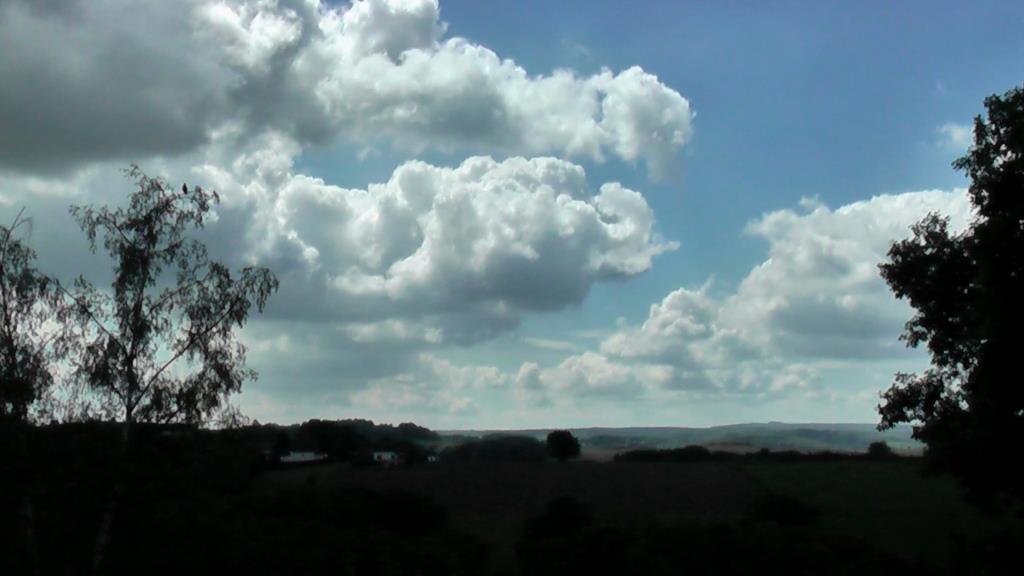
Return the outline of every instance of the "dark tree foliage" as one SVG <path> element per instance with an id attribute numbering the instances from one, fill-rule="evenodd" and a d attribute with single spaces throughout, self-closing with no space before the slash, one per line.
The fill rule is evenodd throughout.
<path id="1" fill-rule="evenodd" d="M 58 311 L 54 281 L 34 269 L 35 254 L 20 234 L 30 228 L 31 223 L 20 211 L 9 227 L 0 225 L 0 536 L 3 564 L 8 570 L 34 572 L 39 562 L 34 506 L 31 493 L 32 470 L 28 463 L 26 439 L 30 410 L 42 400 L 53 384 L 53 377 L 48 362 L 60 351 L 53 345 L 59 328 L 51 319 Z"/>
<path id="2" fill-rule="evenodd" d="M 617 462 L 698 462 L 734 459 L 739 455 L 731 453 L 717 451 L 713 452 L 704 446 L 694 445 L 689 445 L 680 448 L 670 449 L 645 449 L 628 451 L 617 454 L 614 459 Z"/>
<path id="3" fill-rule="evenodd" d="M 440 455 L 443 460 L 452 461 L 520 462 L 536 462 L 543 461 L 546 456 L 546 448 L 544 443 L 527 436 L 501 436 L 495 435 L 479 440 L 468 441 L 459 445 L 447 447 Z"/>
<path id="4" fill-rule="evenodd" d="M 357 432 L 353 426 L 338 422 L 319 420 L 314 419 L 303 423 L 299 428 L 296 437 L 296 445 L 302 449 L 316 451 L 337 460 L 350 460 L 358 451 L 368 448 L 368 442 L 366 438 Z"/>
<path id="5" fill-rule="evenodd" d="M 952 233 L 945 218 L 932 214 L 913 226 L 913 237 L 894 244 L 880 270 L 897 297 L 907 299 L 916 311 L 902 337 L 910 347 L 927 344 L 933 366 L 922 374 L 898 373 L 879 407 L 882 429 L 904 422 L 915 423 L 914 436 L 927 444 L 929 457 L 962 478 L 973 495 L 985 501 L 1000 493 L 1024 496 L 1022 461 L 1024 445 L 1024 389 L 1021 382 L 1021 354 L 1024 348 L 1024 188 L 1024 89 L 1018 87 L 1002 95 L 986 98 L 987 119 L 976 117 L 973 144 L 968 153 L 953 164 L 971 178 L 970 197 L 976 215 L 966 232 Z"/>
<path id="6" fill-rule="evenodd" d="M 876 459 L 885 459 L 892 458 L 896 455 L 893 449 L 886 443 L 881 441 L 877 441 L 869 444 L 867 451 L 867 456 Z"/>
<path id="7" fill-rule="evenodd" d="M 566 430 L 555 430 L 548 434 L 546 440 L 547 451 L 550 456 L 560 461 L 565 461 L 571 458 L 577 458 L 580 454 L 580 444 L 570 431 Z"/>
<path id="8" fill-rule="evenodd" d="M 53 317 L 56 303 L 54 283 L 34 268 L 35 253 L 17 235 L 19 230 L 29 226 L 31 222 L 18 213 L 10 227 L 0 226 L 0 421 L 8 420 L 25 421 L 34 402 L 38 400 L 53 383 L 53 377 L 48 367 L 49 353 L 53 351 L 50 346 L 57 334 L 55 326 L 46 326 L 47 321 Z"/>
<path id="9" fill-rule="evenodd" d="M 150 178 L 134 165 L 126 173 L 138 186 L 125 209 L 75 205 L 70 209 L 95 250 L 99 239 L 114 263 L 114 279 L 109 291 L 100 291 L 80 276 L 72 291 L 63 291 L 72 301 L 70 317 L 79 329 L 76 336 L 79 346 L 74 375 L 102 397 L 105 408 L 130 426 L 134 422 L 204 422 L 224 408 L 230 395 L 239 391 L 244 381 L 256 375 L 245 367 L 246 349 L 235 337 L 235 328 L 243 327 L 253 306 L 262 311 L 268 298 L 279 287 L 276 277 L 266 268 L 246 267 L 235 277 L 225 265 L 209 259 L 204 244 L 190 236 L 191 231 L 203 228 L 219 198 L 216 193 L 196 187 L 175 189 L 159 178 Z"/>

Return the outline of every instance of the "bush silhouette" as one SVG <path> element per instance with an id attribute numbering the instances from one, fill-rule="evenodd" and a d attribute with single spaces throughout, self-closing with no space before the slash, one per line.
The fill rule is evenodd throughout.
<path id="1" fill-rule="evenodd" d="M 560 461 L 565 461 L 571 458 L 577 458 L 580 454 L 580 444 L 570 431 L 566 430 L 556 430 L 551 432 L 547 435 L 546 444 L 548 455 Z"/>
<path id="2" fill-rule="evenodd" d="M 867 453 L 870 458 L 879 459 L 885 459 L 894 457 L 896 454 L 888 444 L 882 441 L 877 441 L 871 443 L 868 447 Z"/>
<path id="3" fill-rule="evenodd" d="M 523 462 L 544 460 L 546 453 L 544 444 L 532 438 L 525 436 L 496 436 L 482 439 L 447 448 L 441 455 L 442 459 L 456 461 L 514 461 Z"/>

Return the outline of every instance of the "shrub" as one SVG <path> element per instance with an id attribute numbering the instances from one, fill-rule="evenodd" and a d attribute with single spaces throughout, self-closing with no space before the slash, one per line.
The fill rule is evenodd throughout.
<path id="1" fill-rule="evenodd" d="M 886 443 L 882 441 L 877 441 L 871 443 L 868 447 L 867 454 L 870 458 L 881 459 L 894 458 L 895 454 L 891 447 Z"/>
<path id="2" fill-rule="evenodd" d="M 571 432 L 567 430 L 556 430 L 549 433 L 546 440 L 546 446 L 548 455 L 560 461 L 565 461 L 571 458 L 577 458 L 580 454 L 580 446 L 579 442 Z"/>

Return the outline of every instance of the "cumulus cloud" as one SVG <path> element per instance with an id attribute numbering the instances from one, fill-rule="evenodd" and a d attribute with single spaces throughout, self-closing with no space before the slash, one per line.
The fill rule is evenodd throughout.
<path id="1" fill-rule="evenodd" d="M 563 340 L 545 338 L 529 337 L 522 337 L 521 341 L 529 345 L 543 350 L 558 351 L 573 351 L 578 349 L 577 345 L 571 342 Z"/>
<path id="2" fill-rule="evenodd" d="M 638 67 L 583 76 L 566 69 L 539 76 L 481 46 L 459 37 L 447 37 L 437 0 L 367 0 L 339 7 L 313 0 L 141 1 L 99 0 L 69 4 L 58 10 L 19 1 L 0 3 L 0 74 L 8 88 L 0 93 L 0 166 L 23 171 L 49 170 L 112 157 L 180 154 L 198 147 L 226 131 L 234 131 L 242 142 L 269 129 L 285 134 L 302 146 L 341 139 L 364 149 L 375 142 L 414 152 L 429 150 L 517 155 L 553 154 L 602 161 L 609 155 L 627 162 L 644 162 L 655 175 L 670 172 L 677 152 L 690 138 L 692 115 L 687 99 Z"/>
<path id="3" fill-rule="evenodd" d="M 939 146 L 946 150 L 959 153 L 965 152 L 973 142 L 973 127 L 968 124 L 946 123 L 939 127 L 937 131 L 939 135 Z"/>
<path id="4" fill-rule="evenodd" d="M 350 396 L 351 405 L 361 411 L 379 411 L 384 412 L 405 411 L 410 414 L 432 413 L 436 415 L 460 418 L 475 414 L 478 409 L 477 396 L 492 393 L 508 386 L 511 377 L 494 366 L 476 365 L 457 365 L 429 354 L 421 354 L 409 370 L 384 378 L 368 382 L 365 388 L 357 391 Z"/>
<path id="5" fill-rule="evenodd" d="M 573 403 L 596 398 L 600 399 L 625 400 L 643 395 L 647 388 L 663 385 L 671 378 L 671 372 L 668 367 L 655 365 L 630 365 L 613 361 L 601 354 L 588 351 L 577 355 L 570 356 L 555 366 L 544 368 L 533 362 L 524 363 L 517 372 L 514 382 L 515 388 L 525 400 L 536 405 Z"/>
<path id="6" fill-rule="evenodd" d="M 342 188 L 293 172 L 293 160 L 300 147 L 286 137 L 269 135 L 237 156 L 211 157 L 195 166 L 192 179 L 223 192 L 219 220 L 208 229 L 211 249 L 238 264 L 252 260 L 271 265 L 285 280 L 270 321 L 255 322 L 246 332 L 254 368 L 261 370 L 260 394 L 286 394 L 310 416 L 320 404 L 382 415 L 392 401 L 411 418 L 416 412 L 468 418 L 500 389 L 519 397 L 531 409 L 658 398 L 666 402 L 735 397 L 767 399 L 817 394 L 833 366 L 879 366 L 880 382 L 908 356 L 897 338 L 911 310 L 892 296 L 876 271 L 892 241 L 909 235 L 909 226 L 930 211 L 950 215 L 954 230 L 964 227 L 972 215 L 964 190 L 885 195 L 833 209 L 810 199 L 797 208 L 768 213 L 748 224 L 747 233 L 767 242 L 767 256 L 732 289 L 715 283 L 676 289 L 652 305 L 644 322 L 615 328 L 590 350 L 547 340 L 526 342 L 547 350 L 564 349 L 566 357 L 549 366 L 526 361 L 518 372 L 446 363 L 438 358 L 450 344 L 474 344 L 509 330 L 531 311 L 559 309 L 579 303 L 593 283 L 646 271 L 656 254 L 675 246 L 656 237 L 652 212 L 641 195 L 612 184 L 592 189 L 579 165 L 549 158 L 495 160 L 481 156 L 447 168 L 412 161 L 396 169 L 389 180 L 360 189 Z M 3 181 L 16 203 L 32 196 L 33 213 L 42 205 L 111 199 L 125 192 L 91 168 L 69 179 L 17 178 Z M 72 227 L 40 255 L 50 268 L 59 256 L 72 271 L 85 260 L 67 246 L 85 246 Z M 39 218 L 36 236 L 42 241 L 53 222 Z M 461 383 L 490 382 L 484 389 Z M 188 171 L 171 165 L 172 175 Z"/>
<path id="7" fill-rule="evenodd" d="M 656 237 L 651 209 L 642 195 L 612 182 L 591 190 L 582 167 L 564 160 L 519 157 L 515 154 L 553 153 L 594 160 L 612 156 L 662 169 L 689 136 L 691 114 L 686 99 L 638 68 L 581 77 L 568 69 L 538 77 L 482 46 L 447 34 L 436 1 L 373 0 L 335 7 L 314 0 L 186 1 L 172 5 L 154 0 L 48 3 L 0 1 L 0 74 L 7 89 L 0 91 L 0 205 L 27 205 L 38 222 L 34 243 L 46 268 L 65 280 L 82 272 L 102 285 L 110 263 L 89 254 L 66 210 L 71 203 L 119 203 L 131 188 L 117 173 L 128 160 L 141 160 L 147 172 L 219 190 L 224 201 L 204 235 L 213 254 L 235 266 L 252 263 L 270 266 L 283 280 L 282 291 L 272 302 L 269 321 L 255 322 L 245 336 L 267 389 L 299 395 L 379 389 L 397 375 L 414 373 L 427 382 L 420 354 L 449 345 L 478 343 L 514 328 L 527 313 L 578 306 L 595 283 L 646 272 L 654 256 L 675 246 Z M 452 168 L 407 161 L 386 182 L 348 190 L 296 172 L 293 165 L 307 146 L 336 138 L 358 143 L 361 148 L 378 143 L 408 150 L 490 151 L 514 156 L 504 161 L 475 156 Z"/>
<path id="8" fill-rule="evenodd" d="M 643 196 L 616 183 L 604 184 L 595 192 L 589 188 L 583 168 L 569 162 L 552 158 L 494 160 L 488 157 L 472 157 L 453 169 L 412 161 L 397 168 L 388 181 L 359 189 L 340 188 L 313 177 L 292 173 L 287 160 L 258 149 L 235 161 L 233 171 L 208 164 L 197 169 L 198 176 L 225 196 L 222 220 L 231 237 L 251 238 L 240 257 L 270 263 L 288 277 L 276 314 L 313 319 L 359 322 L 353 333 L 361 338 L 400 335 L 430 341 L 475 342 L 516 325 L 524 312 L 560 309 L 581 303 L 592 285 L 603 280 L 633 276 L 649 269 L 655 256 L 676 246 L 657 237 L 653 213 Z M 249 222 L 247 229 L 237 231 L 230 222 Z M 410 322 L 400 325 L 377 323 L 396 319 Z"/>
<path id="9" fill-rule="evenodd" d="M 810 393 L 820 387 L 823 370 L 845 363 L 882 361 L 905 354 L 905 347 L 897 339 L 911 311 L 906 303 L 895 300 L 876 270 L 892 242 L 908 236 L 911 225 L 932 211 L 949 216 L 953 230 L 965 228 L 972 214 L 965 191 L 932 191 L 878 196 L 833 210 L 813 200 L 804 202 L 801 210 L 783 210 L 766 214 L 749 225 L 746 232 L 769 241 L 768 257 L 752 269 L 733 292 L 715 296 L 710 282 L 698 288 L 678 288 L 650 307 L 647 319 L 638 326 L 625 325 L 602 341 L 600 349 L 571 356 L 555 367 L 543 368 L 531 363 L 524 364 L 517 377 L 517 385 L 536 399 L 599 392 L 629 395 L 648 389 L 675 390 L 693 398 L 737 395 L 776 396 L 795 392 Z"/>
<path id="10" fill-rule="evenodd" d="M 791 356 L 867 357 L 889 355 L 903 350 L 902 344 L 894 340 L 911 313 L 906 303 L 897 301 L 879 276 L 877 264 L 883 261 L 892 242 L 909 236 L 911 225 L 932 211 L 949 216 L 952 229 L 964 229 L 971 217 L 971 208 L 964 189 L 949 192 L 933 191 L 878 196 L 832 210 L 818 202 L 805 202 L 804 211 L 782 210 L 765 215 L 748 226 L 748 233 L 769 241 L 768 259 L 753 269 L 723 306 L 723 316 L 728 325 L 746 332 L 755 343 Z"/>
<path id="11" fill-rule="evenodd" d="M 615 360 L 644 368 L 654 365 L 667 370 L 660 384 L 664 388 L 685 393 L 693 397 L 778 394 L 805 386 L 817 373 L 811 366 L 792 358 L 784 358 L 753 340 L 747 328 L 731 326 L 723 310 L 724 302 L 709 295 L 710 283 L 696 289 L 680 288 L 670 293 L 660 302 L 652 305 L 647 319 L 639 326 L 625 326 L 601 342 L 600 352 Z"/>
<path id="12" fill-rule="evenodd" d="M 539 74 L 449 31 L 434 0 L 368 0 L 339 7 L 315 0 L 136 1 L 110 0 L 46 3 L 0 0 L 0 206 L 28 205 L 37 222 L 35 242 L 46 268 L 66 277 L 94 265 L 65 210 L 69 203 L 118 202 L 129 188 L 114 169 L 135 158 L 152 172 L 217 189 L 225 200 L 204 236 L 215 255 L 233 264 L 268 264 L 284 280 L 267 318 L 249 325 L 243 335 L 263 376 L 257 393 L 302 398 L 311 406 L 347 406 L 357 413 L 433 412 L 455 419 L 473 414 L 499 389 L 550 408 L 579 400 L 614 403 L 621 399 L 782 395 L 797 390 L 813 394 L 828 363 L 889 361 L 903 352 L 896 338 L 910 310 L 892 297 L 876 271 L 890 243 L 930 210 L 949 214 L 958 228 L 971 217 L 964 191 L 882 195 L 833 210 L 815 201 L 761 216 L 746 231 L 767 243 L 767 256 L 733 290 L 713 284 L 677 289 L 650 307 L 646 320 L 609 331 L 598 347 L 544 338 L 521 339 L 530 346 L 567 355 L 548 367 L 525 361 L 517 372 L 442 360 L 445 346 L 476 344 L 511 330 L 529 313 L 577 307 L 598 282 L 636 276 L 650 269 L 654 257 L 676 246 L 658 237 L 652 210 L 644 196 L 617 183 L 591 184 L 577 160 L 641 163 L 654 175 L 668 174 L 691 135 L 693 114 L 686 98 L 639 67 L 583 75 L 568 69 Z M 362 149 L 475 154 L 449 166 L 405 161 L 383 182 L 347 189 L 297 171 L 296 162 L 309 147 L 338 140 Z M 962 150 L 969 144 L 969 127 L 949 124 L 939 130 L 947 144 Z"/>
<path id="13" fill-rule="evenodd" d="M 527 313 L 563 309 L 581 304 L 594 283 L 640 275 L 651 267 L 654 257 L 677 246 L 656 234 L 654 214 L 642 195 L 613 182 L 592 189 L 581 166 L 553 158 L 470 158 L 452 168 L 411 161 L 397 167 L 387 181 L 356 189 L 339 187 L 292 170 L 301 147 L 285 136 L 269 132 L 235 155 L 213 145 L 207 154 L 157 166 L 155 173 L 178 179 L 189 173 L 188 183 L 218 190 L 222 199 L 215 221 L 202 234 L 214 256 L 234 266 L 257 264 L 268 266 L 282 279 L 281 293 L 272 300 L 269 315 L 276 319 L 341 324 L 350 341 L 361 343 L 416 342 L 423 346 L 477 343 L 514 328 Z M 68 203 L 118 203 L 132 187 L 113 166 L 103 164 L 58 178 L 0 175 L 0 183 L 12 203 L 28 205 L 39 221 L 36 247 L 47 268 L 66 280 L 82 272 L 102 283 L 109 262 L 89 255 L 78 230 L 67 214 Z"/>
<path id="14" fill-rule="evenodd" d="M 366 417 L 390 421 L 427 419 L 436 425 L 446 422 L 457 423 L 476 414 L 480 404 L 509 388 L 513 377 L 493 366 L 456 364 L 436 356 L 432 347 L 401 339 L 383 340 L 370 342 L 353 339 L 344 327 L 282 322 L 259 322 L 246 328 L 244 338 L 249 347 L 251 364 L 260 371 L 260 381 L 242 396 L 241 406 L 262 418 L 288 422 L 317 417 Z"/>

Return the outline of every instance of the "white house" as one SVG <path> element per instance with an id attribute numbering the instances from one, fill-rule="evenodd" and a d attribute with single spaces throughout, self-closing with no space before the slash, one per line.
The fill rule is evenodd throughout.
<path id="1" fill-rule="evenodd" d="M 321 461 L 326 459 L 327 455 L 314 452 L 291 452 L 280 457 L 280 463 L 285 464 L 291 464 L 308 463 Z"/>
<path id="2" fill-rule="evenodd" d="M 399 453 L 392 451 L 377 451 L 373 452 L 373 462 L 385 466 L 391 466 L 399 463 Z"/>

